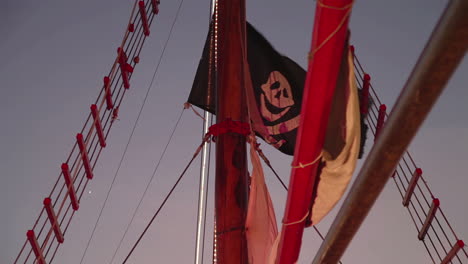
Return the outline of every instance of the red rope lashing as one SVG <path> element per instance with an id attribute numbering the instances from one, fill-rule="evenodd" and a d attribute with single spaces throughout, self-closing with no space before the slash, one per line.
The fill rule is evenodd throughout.
<path id="1" fill-rule="evenodd" d="M 248 136 L 250 133 L 250 128 L 249 124 L 244 122 L 238 121 L 234 121 L 230 119 L 226 119 L 226 120 L 221 122 L 217 124 L 212 125 L 209 129 L 207 135 L 212 135 L 210 136 L 216 137 L 223 134 L 230 133 L 235 133 L 240 134 L 244 136 Z"/>

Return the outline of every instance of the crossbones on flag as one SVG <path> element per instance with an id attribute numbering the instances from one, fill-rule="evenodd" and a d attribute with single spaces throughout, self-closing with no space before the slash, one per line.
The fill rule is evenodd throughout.
<path id="1" fill-rule="evenodd" d="M 254 101 L 248 103 L 255 132 L 267 142 L 286 154 L 293 155 L 300 116 L 303 89 L 306 76 L 306 72 L 295 62 L 277 52 L 267 40 L 247 22 L 247 61 L 249 65 Z M 215 89 L 208 85 L 210 33 L 208 35 L 198 67 L 188 102 L 214 114 L 216 109 L 215 101 L 216 95 Z M 326 148 L 334 148 L 327 152 L 336 153 L 345 146 L 345 139 L 343 135 L 344 129 L 345 108 L 346 102 L 343 96 L 335 96 L 332 107 L 327 133 Z M 338 80 L 337 86 L 347 86 Z M 345 77 L 342 70 L 338 79 Z M 215 82 L 214 78 L 211 83 Z"/>

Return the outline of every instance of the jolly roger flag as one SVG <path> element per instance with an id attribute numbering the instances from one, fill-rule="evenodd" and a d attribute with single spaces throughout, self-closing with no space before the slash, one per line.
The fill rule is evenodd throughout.
<path id="1" fill-rule="evenodd" d="M 252 83 L 256 104 L 265 128 L 270 137 L 266 139 L 264 133 L 259 133 L 267 142 L 276 146 L 281 151 L 286 154 L 293 155 L 302 99 L 302 92 L 305 80 L 306 73 L 300 66 L 290 59 L 278 53 L 264 37 L 259 33 L 247 22 L 247 39 L 248 61 Z M 199 64 L 188 102 L 214 114 L 215 112 L 215 99 L 216 97 L 214 89 L 208 89 L 209 51 L 209 38 L 207 38 L 200 63 Z"/>
<path id="2" fill-rule="evenodd" d="M 251 90 L 247 89 L 248 95 L 253 89 L 253 100 L 247 100 L 251 114 L 253 130 L 268 143 L 274 146 L 284 153 L 293 156 L 300 115 L 303 89 L 307 73 L 295 62 L 277 52 L 267 40 L 247 22 L 247 61 L 249 65 L 252 86 Z M 347 96 L 349 92 L 347 79 L 350 68 L 347 53 L 343 55 L 328 123 L 324 149 L 335 158 L 345 146 L 346 109 Z M 215 100 L 216 96 L 215 89 L 208 85 L 209 59 L 209 48 L 210 40 L 208 35 L 189 98 L 188 102 L 214 114 L 216 110 Z M 362 134 L 359 157 L 362 155 L 367 127 L 362 116 L 360 122 Z M 211 83 L 215 82 L 214 77 Z"/>

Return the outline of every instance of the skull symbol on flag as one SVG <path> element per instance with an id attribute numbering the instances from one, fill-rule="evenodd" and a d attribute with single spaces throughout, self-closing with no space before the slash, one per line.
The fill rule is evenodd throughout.
<path id="1" fill-rule="evenodd" d="M 288 81 L 283 74 L 278 71 L 272 71 L 269 75 L 267 82 L 260 86 L 263 92 L 260 99 L 261 101 L 261 113 L 264 118 L 269 121 L 273 122 L 284 116 L 290 109 L 294 104 L 291 87 Z"/>

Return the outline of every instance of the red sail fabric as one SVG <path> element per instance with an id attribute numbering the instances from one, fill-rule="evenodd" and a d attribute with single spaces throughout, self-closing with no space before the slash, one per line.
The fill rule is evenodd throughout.
<path id="1" fill-rule="evenodd" d="M 251 128 L 250 151 L 252 166 L 251 180 L 247 213 L 246 222 L 246 237 L 247 241 L 249 264 L 260 264 L 267 263 L 276 238 L 278 237 L 278 231 L 274 209 L 267 186 L 266 186 L 263 169 L 257 151 L 257 143 L 255 139 L 254 128 Z M 249 120 L 251 120 L 253 127 L 256 124 L 262 124 L 260 115 L 256 110 L 251 77 L 246 56 L 244 56 L 244 62 L 247 67 L 244 67 L 244 84 L 246 95 Z M 260 126 L 256 131 L 263 131 L 264 126 Z M 244 55 L 248 52 L 244 49 Z"/>
<path id="2" fill-rule="evenodd" d="M 252 165 L 252 170 L 250 190 L 249 201 L 246 222 L 246 233 L 249 259 L 249 263 L 254 264 L 260 264 L 267 263 L 273 244 L 278 234 L 276 219 L 272 202 L 266 185 L 263 171 L 260 159 L 256 151 L 256 143 L 251 139 L 250 153 Z"/>

